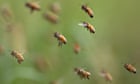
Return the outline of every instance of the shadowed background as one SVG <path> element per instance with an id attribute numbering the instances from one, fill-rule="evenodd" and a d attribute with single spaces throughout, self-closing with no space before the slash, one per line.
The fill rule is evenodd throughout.
<path id="1" fill-rule="evenodd" d="M 74 0 L 40 0 L 39 3 L 41 7 L 41 11 L 36 11 L 31 14 L 29 8 L 25 7 L 26 0 L 0 0 L 0 5 L 1 11 L 4 7 L 8 7 L 9 11 L 11 11 L 11 16 L 8 20 L 3 17 L 5 16 L 0 15 L 0 84 L 49 84 L 53 81 L 57 82 L 56 84 L 103 84 L 109 84 L 99 74 L 102 69 L 104 69 L 111 73 L 113 78 L 112 84 L 137 84 L 140 82 L 139 78 L 140 78 L 139 72 L 140 62 L 139 64 L 140 54 L 140 36 L 139 38 L 140 32 L 140 4 L 139 6 L 140 1 L 136 0 Z M 58 2 L 61 6 L 61 10 L 59 16 L 59 20 L 58 24 L 53 24 L 43 18 L 43 14 L 48 10 L 48 5 L 54 2 Z M 81 80 L 78 76 L 73 69 L 76 67 L 81 67 L 92 73 L 90 80 Z M 62 46 L 63 47 L 58 47 L 58 43 L 56 39 L 52 36 L 55 31 L 62 33 L 68 40 L 67 44 Z M 82 21 L 86 21 L 94 25 L 96 32 L 95 34 L 90 33 L 84 28 L 77 25 Z M 25 59 L 21 64 L 18 64 L 15 58 L 10 55 L 11 50 L 16 50 L 22 53 Z M 86 4 L 93 9 L 95 17 L 93 19 L 88 16 L 81 8 L 81 4 Z M 127 71 L 123 66 L 126 62 L 134 65 L 137 69 L 137 74 L 134 74 Z M 79 43 L 81 50 L 78 55 L 73 52 L 73 47 L 75 43 Z"/>

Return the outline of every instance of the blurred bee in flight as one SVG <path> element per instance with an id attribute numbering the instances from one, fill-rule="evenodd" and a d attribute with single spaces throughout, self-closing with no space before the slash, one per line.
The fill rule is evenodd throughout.
<path id="1" fill-rule="evenodd" d="M 83 70 L 85 69 L 79 68 L 74 68 L 74 70 L 77 74 L 78 75 L 79 75 L 81 79 L 90 79 L 90 77 L 91 73 L 87 71 Z"/>
<path id="2" fill-rule="evenodd" d="M 45 72 L 48 68 L 49 70 L 49 62 L 42 56 L 38 56 L 40 57 L 36 57 L 34 61 L 35 61 L 35 67 L 41 72 Z"/>
<path id="3" fill-rule="evenodd" d="M 13 13 L 10 7 L 8 6 L 10 5 L 6 5 L 2 6 L 0 10 L 1 14 L 1 15 L 6 22 L 10 22 L 13 18 Z"/>
<path id="4" fill-rule="evenodd" d="M 62 44 L 66 44 L 67 43 L 67 39 L 61 34 L 57 32 L 55 32 L 54 35 L 54 37 L 58 39 L 59 43 L 57 44 L 60 46 L 62 46 Z"/>
<path id="5" fill-rule="evenodd" d="M 49 6 L 50 11 L 51 11 L 56 14 L 59 14 L 61 10 L 60 4 L 57 2 L 53 3 Z"/>
<path id="6" fill-rule="evenodd" d="M 94 17 L 94 14 L 91 8 L 90 8 L 86 5 L 82 5 L 81 8 L 83 10 L 92 18 Z"/>
<path id="7" fill-rule="evenodd" d="M 128 70 L 128 71 L 133 73 L 136 74 L 136 69 L 133 65 L 129 64 L 124 64 L 124 68 Z"/>
<path id="8" fill-rule="evenodd" d="M 88 29 L 91 33 L 95 33 L 95 29 L 94 26 L 87 22 L 83 22 L 78 24 L 79 26 L 83 26 L 83 27 L 87 28 L 87 31 Z"/>
<path id="9" fill-rule="evenodd" d="M 24 58 L 21 53 L 18 52 L 14 50 L 11 52 L 11 55 L 15 57 L 16 58 L 18 63 L 21 64 L 21 62 L 25 61 L 24 60 Z"/>
<path id="10" fill-rule="evenodd" d="M 105 78 L 106 81 L 110 81 L 111 82 L 113 78 L 112 79 L 112 75 L 108 72 L 104 70 L 102 70 L 100 74 L 101 76 Z"/>
<path id="11" fill-rule="evenodd" d="M 80 51 L 80 47 L 78 43 L 75 43 L 74 46 L 74 50 L 75 54 L 78 54 Z"/>
<path id="12" fill-rule="evenodd" d="M 44 14 L 44 18 L 52 23 L 56 24 L 57 22 L 58 24 L 58 16 L 50 12 L 48 12 Z"/>
<path id="13" fill-rule="evenodd" d="M 38 2 L 28 2 L 24 5 L 29 8 L 30 8 L 31 12 L 31 13 L 35 11 L 40 11 L 40 6 Z"/>

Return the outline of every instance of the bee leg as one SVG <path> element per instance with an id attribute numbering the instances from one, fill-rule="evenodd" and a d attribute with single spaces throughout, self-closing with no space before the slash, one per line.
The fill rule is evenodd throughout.
<path id="1" fill-rule="evenodd" d="M 60 42 L 59 41 L 58 46 L 62 46 L 62 42 Z"/>
<path id="2" fill-rule="evenodd" d="M 21 64 L 21 60 L 17 60 L 18 63 Z"/>
<path id="3" fill-rule="evenodd" d="M 34 10 L 32 7 L 30 11 L 32 14 Z"/>
<path id="4" fill-rule="evenodd" d="M 87 78 L 88 79 L 90 79 L 88 75 Z"/>
<path id="5" fill-rule="evenodd" d="M 80 77 L 81 81 L 83 78 L 83 76 L 81 74 Z"/>

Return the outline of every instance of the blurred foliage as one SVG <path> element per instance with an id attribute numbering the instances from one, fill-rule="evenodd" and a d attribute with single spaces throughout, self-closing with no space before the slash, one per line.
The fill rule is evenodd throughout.
<path id="1" fill-rule="evenodd" d="M 92 84 L 90 83 L 99 84 L 107 84 L 108 82 L 103 79 L 99 74 L 102 69 L 104 69 L 111 73 L 113 78 L 112 84 L 137 84 L 140 82 L 139 77 L 140 79 L 139 71 L 140 67 L 139 58 L 140 54 L 139 50 L 140 50 L 140 15 L 139 5 L 140 1 L 136 0 L 73 0 L 38 0 L 41 7 L 41 11 L 35 11 L 31 13 L 29 8 L 25 7 L 26 0 L 0 0 L 0 12 L 1 10 L 0 19 L 0 83 L 3 84 L 51 84 L 51 82 L 58 84 Z M 58 24 L 51 23 L 43 18 L 43 14 L 49 10 L 47 6 L 54 2 L 60 3 L 61 9 L 59 16 L 59 20 Z M 81 80 L 73 70 L 76 67 L 81 67 L 87 70 L 92 73 L 90 80 Z M 53 33 L 57 31 L 61 33 L 67 38 L 68 42 L 67 44 L 60 47 L 58 46 L 57 41 L 53 36 Z M 77 24 L 82 21 L 86 21 L 94 25 L 96 29 L 96 33 L 94 34 L 91 33 Z M 10 54 L 12 50 L 16 50 L 22 53 L 25 59 L 25 60 L 22 64 L 18 64 L 15 58 L 13 58 Z M 93 9 L 95 16 L 92 20 L 86 13 L 84 13 L 80 8 L 82 4 L 86 4 Z M 123 66 L 126 62 L 134 65 L 139 72 L 135 75 L 125 70 Z M 73 49 L 75 43 L 79 43 L 81 50 L 78 54 L 74 54 Z M 8 9 L 9 14 L 7 13 L 6 17 L 2 14 L 4 8 Z M 27 1 L 33 1 L 29 0 Z"/>

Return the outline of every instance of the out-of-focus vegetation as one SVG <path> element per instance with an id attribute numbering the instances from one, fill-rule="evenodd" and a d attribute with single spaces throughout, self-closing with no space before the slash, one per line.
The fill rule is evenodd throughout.
<path id="1" fill-rule="evenodd" d="M 29 8 L 25 7 L 26 0 L 0 0 L 0 55 L 0 84 L 48 84 L 52 83 L 65 84 L 105 84 L 109 83 L 102 78 L 99 74 L 102 69 L 106 70 L 112 74 L 113 79 L 111 84 L 136 84 L 140 83 L 140 73 L 139 75 L 140 67 L 140 61 L 139 63 L 140 55 L 140 4 L 140 0 L 57 0 L 59 1 L 51 0 L 38 0 L 41 7 L 41 11 L 34 11 L 32 14 Z M 49 22 L 44 19 L 43 14 L 49 10 L 48 5 L 54 2 L 60 3 L 61 9 L 59 16 L 59 20 L 58 24 L 54 24 Z M 90 80 L 81 80 L 73 70 L 76 67 L 81 67 L 92 73 L 91 74 Z M 67 44 L 62 46 L 63 47 L 58 47 L 58 43 L 56 39 L 52 36 L 55 31 L 62 33 L 68 40 Z M 89 22 L 95 26 L 96 30 L 95 34 L 90 33 L 86 29 L 79 26 L 78 27 L 78 23 L 82 21 L 86 21 Z M 21 64 L 18 64 L 15 58 L 10 55 L 12 50 L 16 50 L 22 53 L 25 59 Z M 80 9 L 82 4 L 86 4 L 93 9 L 95 16 L 92 20 L 85 12 Z M 134 65 L 137 69 L 137 73 L 135 74 L 129 72 L 122 66 L 126 63 L 130 63 Z M 81 49 L 79 53 L 75 54 L 73 50 L 74 43 L 79 43 Z M 3 9 L 8 9 L 10 15 L 2 16 Z"/>

